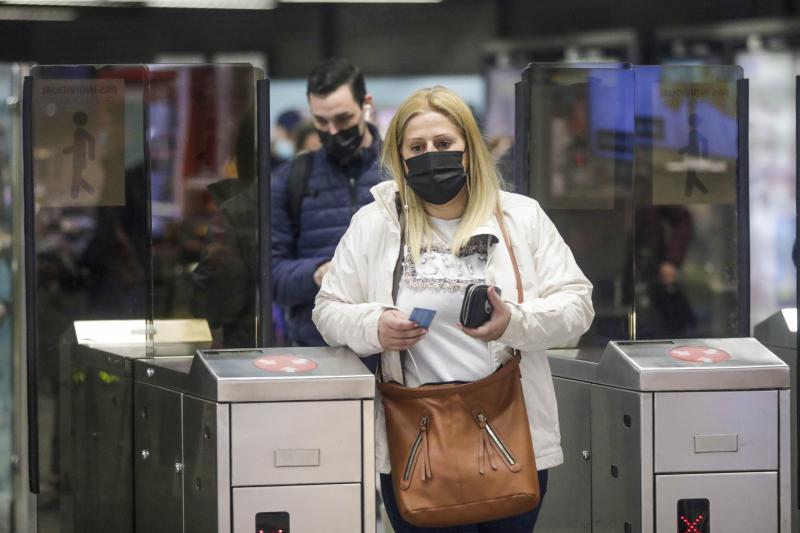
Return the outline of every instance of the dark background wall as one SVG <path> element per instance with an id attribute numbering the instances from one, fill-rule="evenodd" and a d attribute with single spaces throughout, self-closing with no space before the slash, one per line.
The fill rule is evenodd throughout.
<path id="1" fill-rule="evenodd" d="M 77 20 L 70 22 L 36 22 L 0 21 L 0 61 L 34 61 L 40 63 L 115 63 L 152 61 L 157 53 L 217 52 L 251 50 L 263 51 L 268 57 L 271 77 L 304 77 L 311 66 L 321 58 L 333 55 L 349 57 L 371 75 L 473 73 L 481 71 L 485 57 L 481 50 L 486 40 L 554 36 L 568 32 L 628 28 L 637 31 L 643 52 L 642 61 L 652 61 L 653 33 L 658 28 L 677 25 L 694 25 L 761 17 L 791 17 L 797 15 L 800 0 L 445 0 L 439 4 L 381 5 L 332 5 L 306 4 L 284 5 L 270 11 L 233 11 L 121 8 L 80 8 Z"/>

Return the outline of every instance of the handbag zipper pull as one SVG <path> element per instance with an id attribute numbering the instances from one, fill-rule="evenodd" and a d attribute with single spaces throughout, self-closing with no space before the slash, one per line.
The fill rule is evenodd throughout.
<path id="1" fill-rule="evenodd" d="M 432 474 L 430 456 L 428 442 L 428 432 L 430 420 L 429 416 L 422 416 L 420 423 L 420 430 L 422 437 L 422 459 L 423 461 L 421 479 L 425 481 L 433 478 Z"/>
<path id="2" fill-rule="evenodd" d="M 432 478 L 429 450 L 427 436 L 431 418 L 427 415 L 423 415 L 420 419 L 419 432 L 411 448 L 404 470 L 402 479 L 404 488 L 408 488 L 414 470 L 414 466 L 418 455 L 422 454 L 422 471 L 421 476 L 423 481 Z"/>
<path id="3" fill-rule="evenodd" d="M 485 462 L 487 458 L 492 469 L 497 470 L 493 455 L 491 454 L 490 449 L 493 446 L 488 441 L 488 436 L 486 430 L 487 419 L 483 413 L 478 413 L 476 417 L 479 427 L 481 430 L 481 438 L 479 450 L 479 473 L 484 476 L 485 472 Z"/>
<path id="4" fill-rule="evenodd" d="M 479 463 L 479 470 L 483 475 L 483 458 L 484 454 L 489 456 L 491 467 L 496 470 L 491 454 L 488 449 L 492 448 L 494 452 L 501 456 L 512 471 L 519 471 L 520 467 L 508 448 L 491 425 L 488 419 L 484 413 L 480 412 L 475 415 L 477 422 L 482 431 L 481 455 L 481 459 Z"/>

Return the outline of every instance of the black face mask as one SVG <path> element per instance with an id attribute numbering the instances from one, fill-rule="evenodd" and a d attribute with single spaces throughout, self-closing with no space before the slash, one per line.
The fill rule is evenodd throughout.
<path id="1" fill-rule="evenodd" d="M 321 143 L 331 158 L 344 165 L 356 156 L 363 141 L 364 136 L 359 129 L 360 124 L 357 124 L 347 129 L 340 131 L 333 135 L 326 131 L 318 130 Z"/>
<path id="2" fill-rule="evenodd" d="M 464 152 L 458 151 L 435 151 L 426 153 L 405 160 L 408 170 L 406 177 L 406 182 L 421 199 L 432 204 L 439 205 L 445 204 L 456 197 L 467 181 L 467 177 L 462 162 Z"/>

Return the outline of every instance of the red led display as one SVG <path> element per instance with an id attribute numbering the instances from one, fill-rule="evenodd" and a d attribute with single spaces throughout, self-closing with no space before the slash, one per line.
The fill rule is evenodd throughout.
<path id="1" fill-rule="evenodd" d="M 701 514 L 694 521 L 690 521 L 687 517 L 680 515 L 679 519 L 687 529 L 684 529 L 684 533 L 700 533 L 701 530 L 697 528 L 702 526 L 704 518 Z"/>
<path id="2" fill-rule="evenodd" d="M 708 499 L 683 499 L 678 501 L 677 510 L 677 533 L 710 533 L 710 505 Z"/>
<path id="3" fill-rule="evenodd" d="M 256 522 L 254 531 L 257 533 L 290 533 L 290 515 L 286 512 L 261 512 L 256 514 Z"/>

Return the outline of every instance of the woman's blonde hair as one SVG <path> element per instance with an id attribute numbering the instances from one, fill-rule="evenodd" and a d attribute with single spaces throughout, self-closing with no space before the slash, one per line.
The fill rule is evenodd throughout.
<path id="1" fill-rule="evenodd" d="M 453 240 L 450 245 L 453 253 L 457 253 L 467 242 L 475 229 L 486 222 L 499 209 L 500 183 L 495 165 L 473 115 L 466 103 L 454 92 L 442 86 L 418 90 L 403 102 L 393 117 L 388 127 L 382 155 L 383 165 L 396 181 L 403 205 L 408 206 L 406 221 L 406 241 L 413 258 L 418 262 L 423 242 L 429 242 L 433 234 L 433 229 L 423 206 L 422 200 L 405 183 L 405 173 L 401 151 L 408 123 L 416 116 L 431 111 L 439 113 L 451 121 L 458 129 L 465 141 L 467 158 L 467 205 Z"/>

